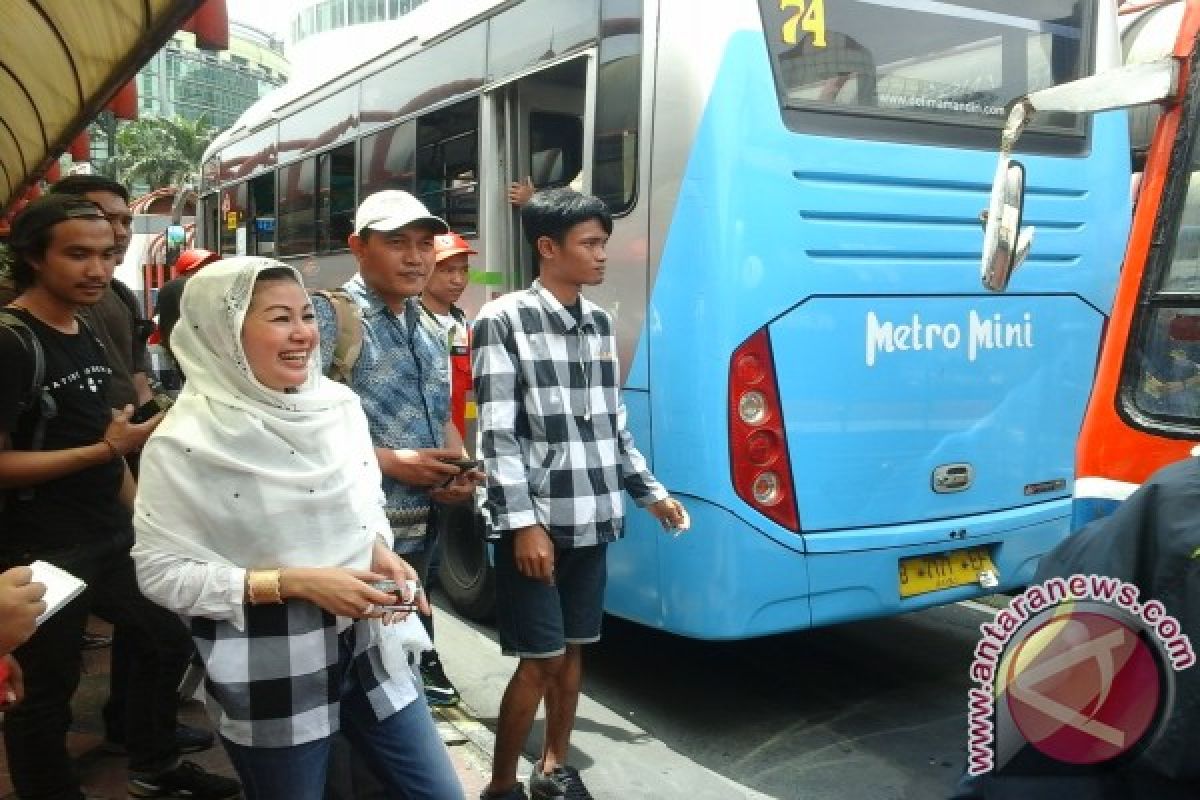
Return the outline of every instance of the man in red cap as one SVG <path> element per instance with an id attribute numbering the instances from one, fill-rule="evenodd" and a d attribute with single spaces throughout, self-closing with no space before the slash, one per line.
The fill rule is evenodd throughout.
<path id="1" fill-rule="evenodd" d="M 461 235 L 452 232 L 434 236 L 434 253 L 435 263 L 419 299 L 421 323 L 434 341 L 440 343 L 446 355 L 446 374 L 450 390 L 450 420 L 459 431 L 460 436 L 465 436 L 465 407 L 472 385 L 467 319 L 463 311 L 456 305 L 468 283 L 468 255 L 478 254 Z M 423 653 L 420 666 L 427 699 L 431 705 L 453 705 L 459 701 L 459 694 L 445 673 L 436 649 Z M 432 560 L 437 540 L 449 519 L 459 509 L 441 506 L 431 519 L 431 527 L 437 532 L 426 546 L 427 559 Z M 433 638 L 432 616 L 420 618 Z M 426 562 L 426 571 L 432 565 Z"/>
<path id="2" fill-rule="evenodd" d="M 453 232 L 436 236 L 434 242 L 436 264 L 420 297 L 423 321 L 440 341 L 444 343 L 448 352 L 451 389 L 451 420 L 459 430 L 461 435 L 465 436 L 465 411 L 467 395 L 471 390 L 471 370 L 469 354 L 468 325 L 464 312 L 456 305 L 467 285 L 469 277 L 468 256 L 478 254 L 461 235 Z"/>

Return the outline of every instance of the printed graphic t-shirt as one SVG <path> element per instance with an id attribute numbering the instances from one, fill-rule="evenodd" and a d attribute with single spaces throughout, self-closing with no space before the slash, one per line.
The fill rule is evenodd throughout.
<path id="1" fill-rule="evenodd" d="M 44 553 L 91 541 L 131 537 L 130 513 L 119 503 L 118 496 L 124 473 L 123 460 L 115 459 L 33 487 L 31 492 L 18 489 L 8 490 L 0 531 L 0 550 L 7 552 Z M 43 323 L 21 309 L 6 309 L 24 319 L 41 342 L 45 355 L 45 381 L 57 405 L 57 415 L 47 423 L 42 450 L 58 450 L 99 443 L 112 417 L 107 399 L 112 371 L 97 340 L 83 328 L 76 334 L 65 334 Z M 30 450 L 36 412 L 18 413 L 18 405 L 28 392 L 34 364 L 23 343 L 5 328 L 0 330 L 0 429 L 10 433 L 13 450 Z"/>

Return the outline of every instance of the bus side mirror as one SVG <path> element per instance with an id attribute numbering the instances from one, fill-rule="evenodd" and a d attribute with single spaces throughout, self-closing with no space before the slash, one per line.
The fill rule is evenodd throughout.
<path id="1" fill-rule="evenodd" d="M 994 181 L 988 209 L 981 215 L 984 226 L 984 241 L 981 271 L 982 284 L 989 290 L 999 292 L 1007 288 L 1012 275 L 1024 260 L 1032 244 L 1034 228 L 1021 228 L 1024 197 L 1025 170 L 1021 163 L 1001 156 Z"/>

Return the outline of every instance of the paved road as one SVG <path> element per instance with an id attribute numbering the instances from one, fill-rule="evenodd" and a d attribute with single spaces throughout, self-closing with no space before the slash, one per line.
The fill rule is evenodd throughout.
<path id="1" fill-rule="evenodd" d="M 697 643 L 614 619 L 606 620 L 605 642 L 590 648 L 573 756 L 598 798 L 686 798 L 692 800 L 774 797 L 791 799 L 922 800 L 945 797 L 962 768 L 965 751 L 964 714 L 969 660 L 984 614 L 979 609 L 954 606 L 902 617 L 741 643 Z M 498 701 L 514 663 L 499 654 L 491 628 L 471 626 L 442 611 L 438 624 L 439 651 L 469 704 L 485 727 L 493 728 Z M 540 741 L 540 723 L 533 740 Z"/>

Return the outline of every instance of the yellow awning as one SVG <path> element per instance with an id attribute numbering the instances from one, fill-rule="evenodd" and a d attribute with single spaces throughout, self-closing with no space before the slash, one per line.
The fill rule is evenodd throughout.
<path id="1" fill-rule="evenodd" d="M 108 102 L 193 14 L 205 0 L 0 0 L 0 209 L 4 208 L 27 184 L 36 179 Z"/>

